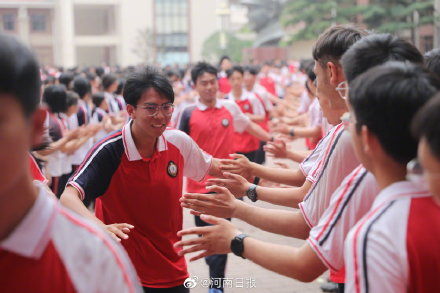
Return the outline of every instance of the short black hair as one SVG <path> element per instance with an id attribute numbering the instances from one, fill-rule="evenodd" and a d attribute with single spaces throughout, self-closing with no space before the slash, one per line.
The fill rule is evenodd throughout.
<path id="1" fill-rule="evenodd" d="M 413 45 L 405 40 L 390 34 L 373 34 L 363 38 L 350 47 L 342 57 L 341 62 L 346 79 L 349 83 L 360 74 L 375 66 L 391 61 L 407 61 L 418 64 L 423 64 L 423 57 L 417 48 Z"/>
<path id="2" fill-rule="evenodd" d="M 92 95 L 92 101 L 96 108 L 100 107 L 105 98 L 105 96 L 103 92 L 97 92 Z"/>
<path id="3" fill-rule="evenodd" d="M 313 51 L 313 59 L 319 62 L 323 65 L 330 61 L 334 62 L 338 62 L 342 55 L 356 42 L 368 34 L 367 31 L 350 25 L 335 25 L 330 27 L 321 34 L 318 39 L 314 46 Z"/>
<path id="4" fill-rule="evenodd" d="M 424 57 L 425 65 L 430 71 L 440 76 L 440 49 L 434 49 L 430 51 L 426 53 L 425 53 Z"/>
<path id="5" fill-rule="evenodd" d="M 55 113 L 63 113 L 67 111 L 67 95 L 65 86 L 60 84 L 61 85 L 51 85 L 45 88 L 45 89 L 43 93 L 43 100 L 47 105 L 49 108 L 50 112 Z"/>
<path id="6" fill-rule="evenodd" d="M 356 127 L 359 132 L 362 125 L 366 125 L 371 132 L 378 138 L 385 151 L 398 163 L 406 164 L 417 155 L 417 140 L 411 135 L 410 126 L 412 120 L 416 113 L 430 98 L 434 96 L 440 87 L 440 80 L 425 68 L 408 62 L 389 62 L 373 68 L 362 74 L 352 82 L 349 93 L 349 101 L 354 111 L 356 118 Z"/>
<path id="7" fill-rule="evenodd" d="M 250 74 L 255 76 L 258 75 L 259 71 L 259 68 L 257 66 L 253 66 L 249 65 L 243 68 L 244 70 L 244 72 L 250 73 Z"/>
<path id="8" fill-rule="evenodd" d="M 432 153 L 440 160 L 440 94 L 438 94 L 422 107 L 417 114 L 414 119 L 412 123 L 412 132 L 415 138 L 420 139 L 425 138 Z"/>
<path id="9" fill-rule="evenodd" d="M 73 91 L 74 91 L 78 94 L 80 99 L 83 99 L 87 94 L 91 93 L 91 87 L 90 82 L 86 78 L 79 76 L 75 78 L 73 82 Z"/>
<path id="10" fill-rule="evenodd" d="M 174 92 L 171 84 L 165 75 L 161 74 L 159 71 L 152 67 L 147 66 L 144 69 L 131 74 L 128 78 L 125 84 L 123 92 L 123 96 L 126 103 L 130 105 L 135 106 L 145 91 L 151 88 L 155 89 L 159 94 L 168 100 L 172 103 L 174 102 Z"/>
<path id="11" fill-rule="evenodd" d="M 237 72 L 241 74 L 242 75 L 244 75 L 244 72 L 243 67 L 239 66 L 240 65 L 236 65 L 231 68 L 232 69 L 227 70 L 226 75 L 227 73 L 227 78 L 230 78 L 234 72 Z"/>
<path id="12" fill-rule="evenodd" d="M 112 74 L 106 74 L 102 76 L 102 86 L 104 90 L 108 89 L 111 85 L 117 81 L 117 79 L 116 75 Z"/>
<path id="13" fill-rule="evenodd" d="M 71 88 L 71 83 L 74 78 L 74 75 L 70 72 L 64 72 L 63 74 L 62 72 L 58 79 L 59 83 L 65 86 L 67 90 Z"/>
<path id="14" fill-rule="evenodd" d="M 196 84 L 198 78 L 205 73 L 213 74 L 213 75 L 217 76 L 218 71 L 217 70 L 215 67 L 208 63 L 204 62 L 200 62 L 196 64 L 191 71 L 191 78 L 194 84 Z"/>
<path id="15" fill-rule="evenodd" d="M 76 92 L 72 91 L 67 91 L 67 97 L 66 101 L 67 109 L 72 106 L 74 106 L 78 104 L 79 96 Z"/>
<path id="16" fill-rule="evenodd" d="M 118 86 L 115 92 L 116 95 L 121 95 L 123 91 L 123 89 L 125 85 L 125 80 L 121 78 L 119 79 L 118 80 Z"/>
<path id="17" fill-rule="evenodd" d="M 310 59 L 309 58 L 309 62 L 305 63 L 303 69 L 304 72 L 311 81 L 314 82 L 316 78 L 316 75 L 314 71 L 314 61 Z"/>
<path id="18" fill-rule="evenodd" d="M 18 101 L 23 110 L 26 117 L 29 117 L 36 109 L 40 101 L 41 85 L 41 81 L 39 67 L 38 63 L 33 53 L 22 43 L 12 36 L 0 34 L 0 94 L 9 94 Z"/>

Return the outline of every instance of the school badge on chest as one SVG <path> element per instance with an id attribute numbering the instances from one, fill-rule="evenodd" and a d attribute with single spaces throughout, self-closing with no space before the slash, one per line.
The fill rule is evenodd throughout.
<path id="1" fill-rule="evenodd" d="M 167 171 L 168 175 L 171 177 L 175 178 L 177 176 L 178 172 L 178 166 L 172 161 L 171 160 L 168 164 Z"/>
<path id="2" fill-rule="evenodd" d="M 221 123 L 223 125 L 221 126 L 228 127 L 229 125 L 229 120 L 226 118 L 224 118 Z"/>
<path id="3" fill-rule="evenodd" d="M 250 108 L 249 104 L 246 104 L 243 106 L 245 110 L 249 110 Z"/>

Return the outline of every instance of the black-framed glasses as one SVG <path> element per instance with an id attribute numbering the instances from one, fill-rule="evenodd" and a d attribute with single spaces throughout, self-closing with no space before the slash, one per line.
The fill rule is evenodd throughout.
<path id="1" fill-rule="evenodd" d="M 143 105 L 137 105 L 136 107 L 140 108 L 146 111 L 147 115 L 150 116 L 154 116 L 158 114 L 159 110 L 163 111 L 161 112 L 168 116 L 171 116 L 174 110 L 174 105 L 171 103 L 167 103 L 160 105 L 152 103 L 147 103 Z"/>
<path id="2" fill-rule="evenodd" d="M 348 93 L 349 87 L 347 81 L 342 81 L 344 82 L 339 83 L 335 89 L 339 94 L 342 99 L 347 100 L 348 98 Z"/>

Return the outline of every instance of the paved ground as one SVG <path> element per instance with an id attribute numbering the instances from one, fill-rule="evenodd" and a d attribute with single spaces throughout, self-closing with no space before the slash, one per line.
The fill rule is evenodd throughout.
<path id="1" fill-rule="evenodd" d="M 292 293 L 297 292 L 306 293 L 311 292 L 315 293 L 320 292 L 319 288 L 319 284 L 323 281 L 324 277 L 318 279 L 311 283 L 303 283 L 278 275 L 263 268 L 247 260 L 242 259 L 229 253 L 226 276 L 233 284 L 233 288 L 224 290 L 228 293 L 254 292 L 259 293 L 273 292 L 278 293 Z M 270 233 L 265 232 L 234 218 L 233 223 L 240 229 L 256 238 L 273 243 L 289 245 L 296 247 L 302 245 L 303 241 L 301 240 L 289 238 Z M 189 264 L 189 269 L 191 276 L 197 276 L 199 284 L 190 292 L 194 293 L 208 292 L 207 287 L 200 283 L 208 279 L 208 268 L 203 259 Z M 184 227 L 189 227 L 194 225 L 193 216 L 186 211 L 184 217 Z M 266 203 L 256 202 L 258 206 L 284 209 L 285 208 L 270 205 Z M 301 148 L 302 142 L 295 142 L 293 145 Z M 272 164 L 271 160 L 267 163 Z"/>

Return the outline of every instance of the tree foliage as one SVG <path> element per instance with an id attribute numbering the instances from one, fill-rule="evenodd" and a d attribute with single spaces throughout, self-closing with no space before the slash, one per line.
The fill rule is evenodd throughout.
<path id="1" fill-rule="evenodd" d="M 289 0 L 285 5 L 281 18 L 281 22 L 286 28 L 300 23 L 304 24 L 303 28 L 292 35 L 290 41 L 313 39 L 328 27 L 333 24 L 355 23 L 361 20 L 370 29 L 380 32 L 388 32 L 393 33 L 407 29 L 413 29 L 424 24 L 433 23 L 434 19 L 433 13 L 434 7 L 433 0 L 370 0 L 368 5 L 358 5 L 356 0 Z M 418 23 L 415 22 L 415 12 L 419 14 Z"/>
<path id="2" fill-rule="evenodd" d="M 230 33 L 225 33 L 226 39 L 226 48 L 223 50 L 220 45 L 220 32 L 215 32 L 204 41 L 202 49 L 202 56 L 207 60 L 217 60 L 224 55 L 228 55 L 233 61 L 237 62 L 241 62 L 242 58 L 242 49 L 252 46 L 252 41 L 247 41 L 241 40 L 232 34 Z"/>

